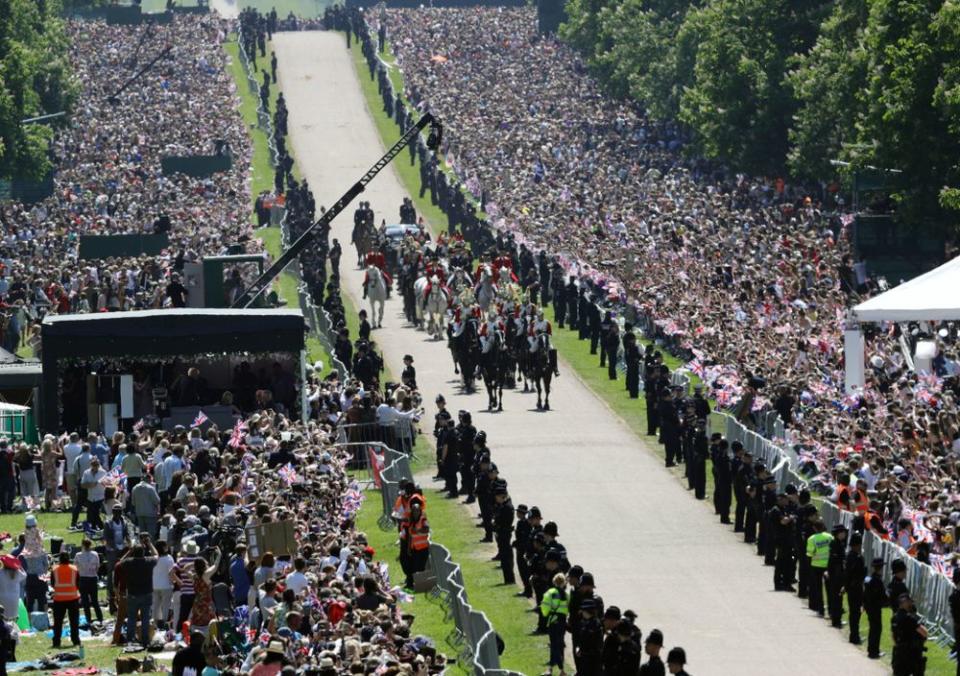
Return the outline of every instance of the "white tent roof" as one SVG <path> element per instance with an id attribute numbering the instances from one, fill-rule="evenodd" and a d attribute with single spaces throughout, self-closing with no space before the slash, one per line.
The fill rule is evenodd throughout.
<path id="1" fill-rule="evenodd" d="M 900 285 L 853 308 L 854 315 L 858 320 L 866 322 L 893 321 L 929 321 L 960 320 L 960 257 L 951 260 L 937 268 Z"/>

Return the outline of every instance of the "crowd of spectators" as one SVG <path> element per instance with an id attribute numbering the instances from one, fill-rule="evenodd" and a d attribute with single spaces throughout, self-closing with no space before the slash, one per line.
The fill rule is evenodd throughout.
<path id="1" fill-rule="evenodd" d="M 288 665 L 308 673 L 435 673 L 443 669 L 443 658 L 428 640 L 412 632 L 413 617 L 400 610 L 406 594 L 390 581 L 387 564 L 380 560 L 354 522 L 364 494 L 349 470 L 355 459 L 349 448 L 335 446 L 338 425 L 356 390 L 331 378 L 315 385 L 326 415 L 303 425 L 271 411 L 255 414 L 222 431 L 213 426 L 168 432 L 148 428 L 103 439 L 93 435 L 85 444 L 75 435 L 43 439 L 44 452 L 75 468 L 75 501 L 88 501 L 107 513 L 104 521 L 84 523 L 88 537 L 77 551 L 70 545 L 47 577 L 47 557 L 35 517 L 27 515 L 25 530 L 4 564 L 24 570 L 13 581 L 25 587 L 28 612 L 47 612 L 47 586 L 53 587 L 54 647 L 58 647 L 65 614 L 71 619 L 70 640 L 79 646 L 81 626 L 112 635 L 113 644 L 152 646 L 151 650 L 175 649 L 174 674 L 192 666 L 197 673 L 273 674 Z M 112 622 L 98 605 L 97 581 L 106 581 Z M 77 570 L 74 595 L 62 581 L 71 561 Z M 15 586 L 6 613 L 14 612 L 20 595 Z M 55 481 L 45 489 L 55 498 L 59 489 Z M 284 521 L 292 538 L 267 533 L 282 533 Z M 77 622 L 82 607 L 85 621 Z"/>
<path id="2" fill-rule="evenodd" d="M 258 252 L 249 219 L 251 143 L 236 107 L 237 96 L 222 46 L 231 25 L 212 14 L 175 15 L 171 24 L 147 24 L 137 27 L 108 25 L 102 21 L 68 21 L 71 61 L 80 91 L 67 126 L 56 131 L 51 151 L 55 158 L 52 196 L 34 204 L 10 202 L 0 206 L 4 235 L 0 251 L 0 297 L 6 317 L 3 345 L 9 350 L 34 336 L 36 323 L 47 313 L 96 312 L 183 306 L 189 302 L 189 291 L 180 275 L 186 262 L 198 262 L 203 255 Z M 78 259 L 78 239 L 84 235 L 142 234 L 167 233 L 171 244 L 161 255 L 89 260 Z M 226 154 L 232 155 L 232 169 L 199 178 L 161 172 L 162 157 Z M 170 51 L 137 78 L 136 74 L 166 49 Z"/>
<path id="3" fill-rule="evenodd" d="M 682 133 L 675 125 L 650 122 L 638 106 L 603 93 L 575 52 L 553 37 L 537 35 L 535 12 L 528 8 L 472 8 L 369 11 L 370 45 L 382 22 L 405 79 L 404 99 L 416 110 L 428 110 L 445 120 L 444 146 L 428 170 L 423 189 L 432 190 L 437 176 L 454 176 L 450 183 L 469 192 L 482 206 L 492 226 L 529 250 L 547 250 L 592 296 L 632 307 L 710 388 L 709 396 L 750 426 L 762 411 L 777 409 L 787 427 L 787 441 L 797 447 L 804 468 L 826 492 L 838 493 L 838 477 L 855 471 L 880 503 L 885 523 L 894 531 L 902 516 L 912 519 L 914 537 L 930 540 L 934 553 L 953 552 L 960 515 L 960 421 L 955 414 L 958 385 L 957 327 L 952 323 L 903 326 L 884 324 L 867 332 L 867 384 L 862 392 L 844 394 L 842 324 L 849 305 L 876 291 L 878 286 L 851 257 L 848 224 L 835 185 L 800 186 L 775 178 L 750 177 L 684 154 Z M 916 374 L 908 368 L 898 340 L 903 333 L 910 343 L 927 336 L 941 350 L 932 374 Z M 396 112 L 395 93 L 384 94 L 384 108 Z M 450 224 L 466 228 L 470 220 L 458 212 Z"/>

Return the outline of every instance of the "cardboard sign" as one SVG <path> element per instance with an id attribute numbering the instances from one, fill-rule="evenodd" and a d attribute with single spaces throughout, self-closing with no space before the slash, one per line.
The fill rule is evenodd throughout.
<path id="1" fill-rule="evenodd" d="M 277 556 L 292 556 L 297 553 L 298 545 L 295 535 L 294 521 L 290 520 L 273 522 L 247 526 L 245 532 L 249 555 L 257 559 L 264 553 L 268 551 Z"/>

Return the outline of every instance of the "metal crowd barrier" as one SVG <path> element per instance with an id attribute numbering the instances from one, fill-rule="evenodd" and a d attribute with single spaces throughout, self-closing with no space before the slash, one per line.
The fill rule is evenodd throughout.
<path id="1" fill-rule="evenodd" d="M 492 624 L 483 612 L 473 608 L 468 601 L 461 568 L 452 559 L 448 549 L 435 542 L 430 545 L 429 569 L 436 581 L 436 585 L 429 595 L 443 607 L 446 620 L 453 620 L 454 627 L 445 639 L 449 647 L 457 652 L 458 664 L 470 666 L 476 676 L 524 676 L 520 673 L 506 670 L 500 668 L 497 636 Z M 374 446 L 384 454 L 385 465 L 380 471 L 380 485 L 382 500 L 382 513 L 378 523 L 384 531 L 394 530 L 396 526 L 393 514 L 401 483 L 413 480 L 410 457 L 376 441 L 366 446 Z"/>
<path id="2" fill-rule="evenodd" d="M 924 619 L 932 640 L 945 647 L 953 642 L 954 624 L 948 601 L 955 586 L 948 577 L 911 556 L 895 542 L 882 539 L 870 531 L 864 531 L 863 554 L 866 561 L 879 557 L 885 561 L 885 582 L 889 582 L 891 576 L 889 563 L 897 559 L 903 560 L 907 567 L 906 583 L 919 613 Z M 778 490 L 782 491 L 788 483 L 793 483 L 799 487 L 806 485 L 806 480 L 796 473 L 797 457 L 793 449 L 783 448 L 776 443 L 745 427 L 731 416 L 725 413 L 718 413 L 712 419 L 712 429 L 723 432 L 728 441 L 740 441 L 746 450 L 765 463 L 777 479 Z M 820 504 L 819 512 L 828 530 L 840 522 L 849 529 L 853 527 L 854 513 L 839 510 L 833 503 L 825 501 Z"/>

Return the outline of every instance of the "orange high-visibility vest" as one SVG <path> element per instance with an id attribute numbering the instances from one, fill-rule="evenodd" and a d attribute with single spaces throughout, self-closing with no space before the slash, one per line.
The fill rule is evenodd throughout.
<path id="1" fill-rule="evenodd" d="M 79 600 L 80 596 L 78 585 L 79 574 L 77 568 L 70 564 L 59 564 L 52 570 L 53 592 L 53 602 L 67 602 Z"/>
<path id="2" fill-rule="evenodd" d="M 873 531 L 880 537 L 885 540 L 889 540 L 890 536 L 882 526 L 882 521 L 879 515 L 875 512 L 868 509 L 864 516 L 865 529 L 868 531 Z M 875 522 L 880 528 L 884 529 L 874 531 L 872 525 Z"/>
<path id="3" fill-rule="evenodd" d="M 840 509 L 845 511 L 849 511 L 849 504 L 850 492 L 849 488 L 845 486 L 841 486 L 837 493 L 837 501 L 836 506 Z M 844 503 L 841 499 L 846 492 L 848 503 L 844 505 Z"/>
<path id="4" fill-rule="evenodd" d="M 869 510 L 869 500 L 865 491 L 855 490 L 853 496 L 854 510 L 859 514 L 866 514 Z"/>
<path id="5" fill-rule="evenodd" d="M 421 516 L 419 520 L 415 522 L 410 522 L 407 529 L 409 534 L 409 546 L 411 550 L 420 551 L 427 549 L 429 546 L 429 526 L 425 516 Z"/>

